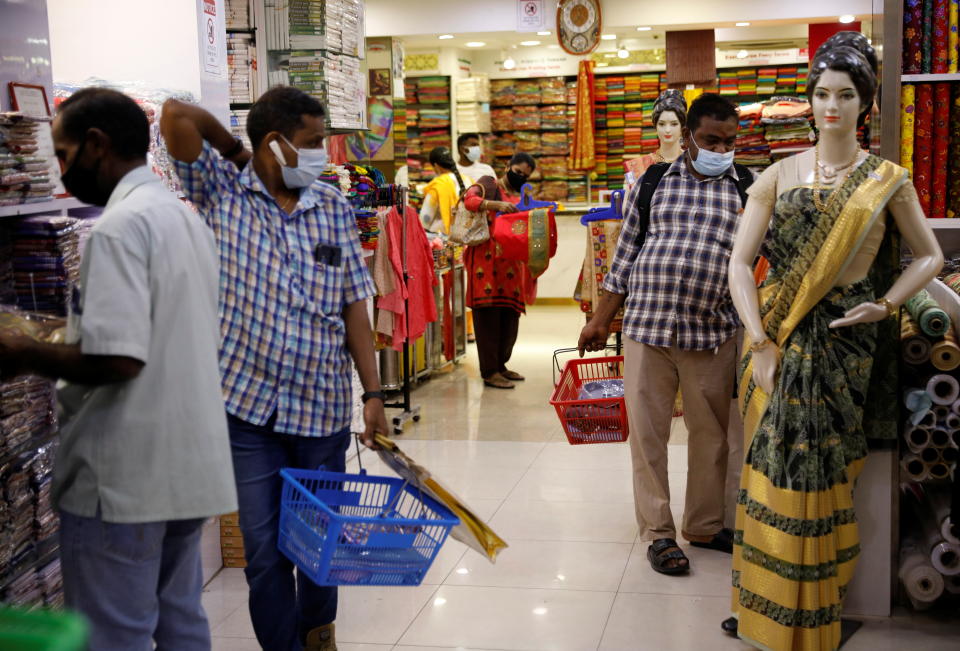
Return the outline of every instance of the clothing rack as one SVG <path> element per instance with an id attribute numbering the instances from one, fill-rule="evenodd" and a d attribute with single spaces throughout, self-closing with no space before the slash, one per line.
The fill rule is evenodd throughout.
<path id="1" fill-rule="evenodd" d="M 401 401 L 384 404 L 386 409 L 400 409 L 401 413 L 393 417 L 394 434 L 398 435 L 403 433 L 403 427 L 410 421 L 418 422 L 420 418 L 420 407 L 411 405 L 411 360 L 409 336 L 410 331 L 409 314 L 409 298 L 406 298 L 404 315 L 407 337 L 403 344 L 402 357 L 403 370 L 402 377 Z M 379 205 L 391 205 L 395 207 L 401 218 L 401 244 L 403 271 L 403 279 L 406 286 L 409 282 L 409 277 L 407 242 L 407 220 L 406 211 L 408 196 L 408 188 L 401 186 L 391 185 L 377 190 L 377 200 L 385 200 L 389 199 L 389 203 Z"/>

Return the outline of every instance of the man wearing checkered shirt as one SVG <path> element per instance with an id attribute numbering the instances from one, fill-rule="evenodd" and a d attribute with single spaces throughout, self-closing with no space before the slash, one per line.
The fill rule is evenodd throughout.
<path id="1" fill-rule="evenodd" d="M 388 433 L 365 300 L 374 294 L 373 284 L 361 255 L 353 211 L 339 190 L 317 180 L 326 166 L 324 108 L 317 100 L 294 88 L 282 87 L 269 90 L 252 107 L 247 120 L 252 154 L 211 115 L 197 106 L 171 100 L 164 105 L 160 126 L 187 196 L 216 235 L 220 256 L 221 373 L 238 491 L 240 523 L 246 556 L 251 618 L 260 646 L 271 651 L 336 650 L 333 627 L 337 609 L 337 588 L 317 586 L 300 572 L 294 580 L 293 565 L 277 548 L 282 466 L 343 471 L 351 435 L 351 357 L 364 387 L 364 443 L 372 447 L 375 433 Z"/>
<path id="2" fill-rule="evenodd" d="M 626 200 L 625 222 L 611 267 L 602 287 L 606 291 L 594 316 L 581 333 L 579 351 L 603 349 L 612 319 L 624 304 L 625 365 L 624 373 L 633 466 L 636 514 L 643 540 L 652 542 L 647 555 L 653 569 L 664 574 L 686 573 L 691 565 L 675 541 L 676 529 L 670 507 L 667 454 L 675 397 L 679 386 L 683 395 L 684 417 L 689 433 L 687 486 L 681 535 L 693 545 L 730 553 L 733 532 L 724 528 L 724 491 L 728 454 L 727 433 L 736 362 L 738 318 L 728 290 L 726 270 L 741 207 L 737 172 L 732 163 L 738 124 L 736 108 L 718 95 L 704 95 L 691 105 L 683 132 L 687 151 L 666 170 L 650 201 L 649 224 L 644 232 L 637 206 L 641 183 L 635 186 Z"/>

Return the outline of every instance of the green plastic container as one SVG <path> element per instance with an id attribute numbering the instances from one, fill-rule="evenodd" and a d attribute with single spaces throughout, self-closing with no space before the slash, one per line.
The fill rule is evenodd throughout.
<path id="1" fill-rule="evenodd" d="M 28 611 L 0 607 L 0 648 L 4 651 L 85 651 L 87 638 L 87 625 L 79 616 L 65 612 L 46 610 L 36 610 Z"/>

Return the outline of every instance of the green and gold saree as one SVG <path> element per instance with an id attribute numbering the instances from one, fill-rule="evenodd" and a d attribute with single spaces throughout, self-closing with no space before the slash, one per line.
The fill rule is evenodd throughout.
<path id="1" fill-rule="evenodd" d="M 794 187 L 780 194 L 775 205 L 771 231 L 765 252 L 772 269 L 759 294 L 764 330 L 782 351 L 773 394 L 768 395 L 753 383 L 749 340 L 740 367 L 740 402 L 744 416 L 746 456 L 738 499 L 733 566 L 733 611 L 741 638 L 757 647 L 774 651 L 831 650 L 839 647 L 841 605 L 859 553 L 859 539 L 851 491 L 867 454 L 867 436 L 888 437 L 896 432 L 896 319 L 831 330 L 828 324 L 855 306 L 884 295 L 899 270 L 899 238 L 891 218 L 885 240 L 867 278 L 842 288 L 834 285 L 878 219 L 885 218 L 887 201 L 908 178 L 903 168 L 871 155 L 833 192 L 840 193 L 824 213 L 815 208 L 811 187 Z"/>

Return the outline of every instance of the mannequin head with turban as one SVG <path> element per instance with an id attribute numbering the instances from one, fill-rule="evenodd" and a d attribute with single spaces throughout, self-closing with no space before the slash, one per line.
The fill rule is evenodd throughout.
<path id="1" fill-rule="evenodd" d="M 869 61 L 859 49 L 848 45 L 836 45 L 829 48 L 821 48 L 811 65 L 807 90 L 813 109 L 818 128 L 841 127 L 842 115 L 826 115 L 824 103 L 830 95 L 835 94 L 842 114 L 845 110 L 853 111 L 851 93 L 857 97 L 855 128 L 861 126 L 871 110 L 877 89 L 877 77 L 873 67 Z"/>

